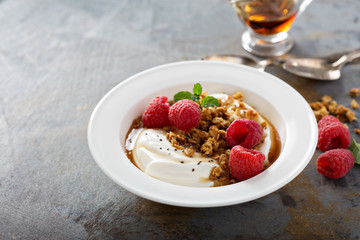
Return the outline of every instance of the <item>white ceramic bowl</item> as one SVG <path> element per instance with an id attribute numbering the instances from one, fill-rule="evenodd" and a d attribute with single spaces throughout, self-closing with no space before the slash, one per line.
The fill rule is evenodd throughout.
<path id="1" fill-rule="evenodd" d="M 317 124 L 314 116 L 308 104 L 300 94 L 290 86 L 281 80 L 271 75 L 246 66 L 217 62 L 195 61 L 187 61 L 163 65 L 139 73 L 123 81 L 106 94 L 96 107 L 90 119 L 88 130 L 88 142 L 90 150 L 99 167 L 115 182 L 129 191 L 147 199 L 166 204 L 190 207 L 209 207 L 231 205 L 245 202 L 259 198 L 279 189 L 297 176 L 305 167 L 312 157 L 316 147 L 317 139 Z M 242 91 L 245 97 L 245 101 L 256 108 L 259 112 L 274 124 L 280 135 L 282 146 L 280 155 L 274 164 L 257 176 L 242 182 L 226 186 L 211 188 L 204 188 L 186 187 L 167 183 L 148 176 L 134 166 L 126 156 L 124 147 L 126 134 L 133 120 L 141 115 L 149 102 L 158 95 L 164 95 L 171 99 L 176 92 L 184 90 L 192 91 L 192 87 L 197 82 L 201 83 L 204 89 L 211 93 L 217 93 L 222 92 L 231 94 L 237 91 Z"/>

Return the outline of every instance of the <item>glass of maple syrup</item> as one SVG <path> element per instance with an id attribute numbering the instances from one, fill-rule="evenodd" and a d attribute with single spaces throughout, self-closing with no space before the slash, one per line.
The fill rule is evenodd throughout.
<path id="1" fill-rule="evenodd" d="M 247 29 L 242 36 L 242 45 L 247 51 L 256 55 L 268 57 L 279 56 L 288 52 L 293 46 L 294 42 L 288 33 L 296 17 L 300 15 L 310 3 L 313 0 L 228 0 L 236 12 L 238 16 L 246 25 Z"/>

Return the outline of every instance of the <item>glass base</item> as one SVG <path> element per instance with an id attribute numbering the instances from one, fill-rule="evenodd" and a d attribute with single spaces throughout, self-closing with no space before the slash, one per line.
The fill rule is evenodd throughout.
<path id="1" fill-rule="evenodd" d="M 264 36 L 253 33 L 251 30 L 248 30 L 243 33 L 242 38 L 242 45 L 245 50 L 255 55 L 266 57 L 273 57 L 280 56 L 286 53 L 293 47 L 294 43 L 293 39 L 289 36 L 287 32 L 280 33 L 275 35 Z"/>

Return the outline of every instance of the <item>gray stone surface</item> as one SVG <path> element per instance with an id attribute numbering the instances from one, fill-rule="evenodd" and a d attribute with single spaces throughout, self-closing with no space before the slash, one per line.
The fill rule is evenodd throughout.
<path id="1" fill-rule="evenodd" d="M 316 172 L 316 158 L 321 152 L 316 152 L 311 162 L 299 176 L 283 188 L 263 198 L 243 204 L 228 207 L 199 209 L 167 206 L 143 199 L 119 187 L 103 174 L 94 161 L 87 147 L 86 131 L 89 118 L 94 107 L 104 94 L 120 82 L 135 73 L 157 65 L 170 62 L 200 58 L 211 53 L 231 53 L 246 54 L 240 45 L 241 33 L 244 29 L 226 0 L 169 1 L 161 0 L 108 0 L 104 1 L 98 0 L 1 0 L 0 5 L 0 233 L 0 239 L 360 239 L 360 233 L 360 171 L 359 166 L 354 167 L 345 178 L 338 180 L 328 180 Z M 291 32 L 297 42 L 291 54 L 298 56 L 322 56 L 339 51 L 350 50 L 360 47 L 360 4 L 358 0 L 315 0 L 294 24 Z M 295 77 L 276 67 L 271 67 L 268 71 L 292 85 L 309 101 L 314 101 L 324 94 L 331 94 L 338 102 L 349 105 L 350 99 L 347 92 L 351 87 L 360 87 L 360 64 L 351 64 L 343 68 L 343 76 L 339 81 L 321 82 Z M 359 125 L 355 122 L 349 125 L 351 130 Z M 359 141 L 359 137 L 352 134 Z"/>

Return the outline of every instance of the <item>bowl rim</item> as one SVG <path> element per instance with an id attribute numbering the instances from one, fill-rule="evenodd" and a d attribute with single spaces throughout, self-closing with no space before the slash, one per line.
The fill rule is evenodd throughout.
<path id="1" fill-rule="evenodd" d="M 253 68 L 237 64 L 211 61 L 191 60 L 193 61 L 183 61 L 166 64 L 154 67 L 140 72 L 122 81 L 105 94 L 94 109 L 90 117 L 87 131 L 88 145 L 91 153 L 95 161 L 105 174 L 116 183 L 131 192 L 137 195 L 150 200 L 170 205 L 189 207 L 213 207 L 224 206 L 247 202 L 262 197 L 279 189 L 295 178 L 307 165 L 315 152 L 317 140 L 317 122 L 307 102 L 297 91 L 284 81 L 268 73 L 259 71 Z M 310 127 L 309 132 L 309 140 L 306 145 L 300 144 L 304 151 L 301 156 L 302 160 L 297 166 L 286 173 L 286 177 L 269 187 L 249 196 L 243 196 L 239 198 L 232 196 L 228 199 L 223 199 L 220 201 L 202 201 L 201 197 L 186 199 L 174 192 L 169 195 L 169 193 L 156 194 L 159 188 L 163 191 L 179 191 L 185 194 L 195 195 L 214 196 L 218 194 L 227 194 L 231 191 L 240 191 L 242 188 L 249 189 L 249 185 L 256 186 L 258 179 L 265 171 L 257 176 L 240 183 L 214 188 L 207 188 L 187 187 L 166 183 L 148 176 L 135 167 L 126 157 L 128 163 L 124 163 L 125 167 L 129 167 L 129 163 L 138 170 L 131 170 L 133 174 L 138 174 L 139 181 L 145 181 L 144 186 L 138 184 L 135 186 L 130 184 L 113 172 L 110 166 L 105 164 L 100 153 L 96 146 L 99 140 L 95 130 L 95 125 L 99 125 L 99 121 L 96 119 L 112 96 L 125 86 L 132 82 L 158 72 L 167 71 L 173 71 L 174 68 L 189 69 L 200 66 L 219 71 L 223 68 L 258 75 L 268 79 L 268 82 L 274 83 L 284 91 L 290 92 L 292 97 L 302 104 L 303 109 L 307 114 L 303 120 L 307 120 L 306 124 Z M 285 127 L 295 128 L 297 123 L 291 123 Z M 271 173 L 275 171 L 267 171 Z M 290 146 L 283 146 L 284 148 Z"/>

